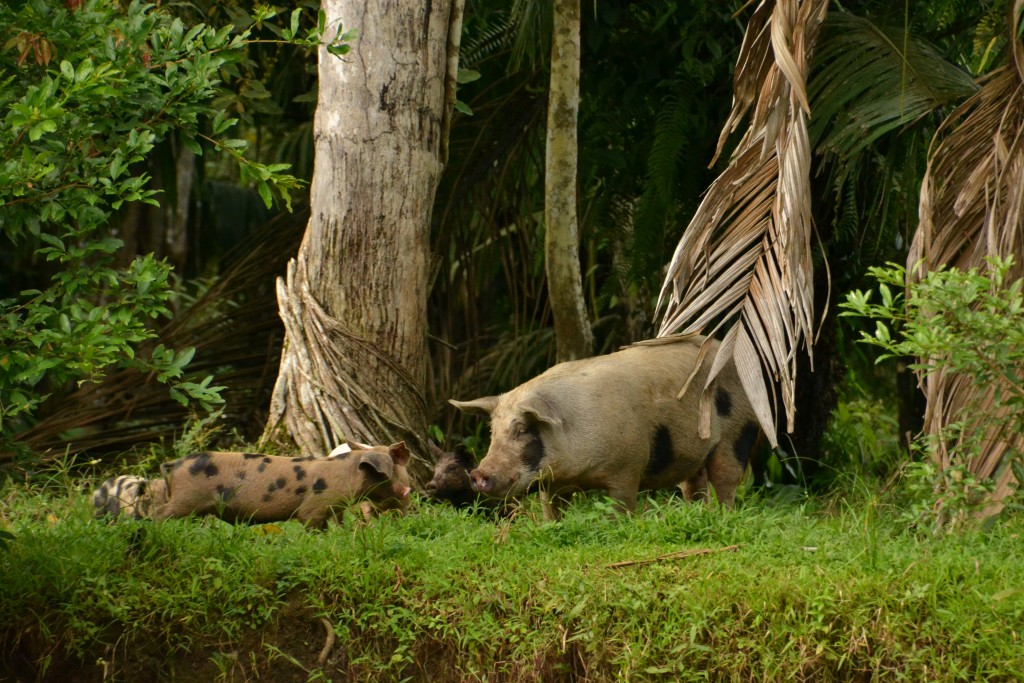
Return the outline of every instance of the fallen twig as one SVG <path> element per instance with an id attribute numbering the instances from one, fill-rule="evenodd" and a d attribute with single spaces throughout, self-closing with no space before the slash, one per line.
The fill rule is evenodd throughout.
<path id="1" fill-rule="evenodd" d="M 716 549 L 712 548 L 708 549 L 689 549 L 670 553 L 652 558 L 640 560 L 629 560 L 606 565 L 606 568 L 610 568 L 615 569 L 630 566 L 637 566 L 649 564 L 661 561 L 681 559 L 686 557 L 709 554 L 719 552 L 735 552 L 741 546 L 737 545 L 733 545 Z"/>
<path id="2" fill-rule="evenodd" d="M 318 658 L 318 663 L 321 667 L 325 665 L 333 647 L 335 642 L 334 628 L 330 621 L 325 618 L 320 619 L 326 630 L 326 642 Z"/>

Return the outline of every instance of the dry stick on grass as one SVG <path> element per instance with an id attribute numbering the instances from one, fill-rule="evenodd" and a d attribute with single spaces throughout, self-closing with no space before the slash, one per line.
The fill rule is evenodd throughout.
<path id="1" fill-rule="evenodd" d="M 335 643 L 335 635 L 333 626 L 330 621 L 325 618 L 320 619 L 326 630 L 326 642 L 319 655 L 318 659 L 318 663 L 320 666 L 324 666 L 332 650 Z"/>
<path id="2" fill-rule="evenodd" d="M 680 559 L 692 556 L 709 554 L 719 552 L 735 552 L 741 546 L 737 545 L 733 545 L 717 549 L 689 549 L 670 553 L 652 558 L 641 560 L 632 560 L 619 562 L 608 565 L 605 567 L 615 569 L 630 566 L 637 566 L 649 564 L 661 561 Z"/>

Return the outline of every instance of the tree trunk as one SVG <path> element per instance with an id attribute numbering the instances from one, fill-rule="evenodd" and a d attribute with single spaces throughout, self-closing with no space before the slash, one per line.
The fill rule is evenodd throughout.
<path id="1" fill-rule="evenodd" d="M 457 63 L 448 52 L 449 34 L 459 35 L 461 1 L 393 2 L 386 8 L 351 0 L 323 0 L 328 26 L 359 30 L 348 54 L 342 59 L 319 49 L 319 96 L 314 125 L 316 155 L 311 190 L 311 216 L 297 259 L 290 263 L 286 280 L 278 280 L 279 309 L 286 328 L 286 340 L 264 440 L 281 437 L 280 426 L 302 454 L 326 454 L 345 440 L 377 444 L 405 440 L 414 452 L 425 453 L 426 413 L 424 398 L 426 352 L 429 234 L 431 208 L 443 163 L 441 153 L 450 97 L 446 97 L 446 83 L 454 80 Z"/>
<path id="2" fill-rule="evenodd" d="M 585 310 L 579 254 L 579 240 L 577 220 L 577 125 L 579 97 L 580 51 L 580 15 L 579 0 L 555 0 L 553 16 L 552 50 L 547 129 L 545 176 L 545 260 L 549 294 L 553 314 L 558 362 L 591 356 L 593 347 L 593 336 Z"/>

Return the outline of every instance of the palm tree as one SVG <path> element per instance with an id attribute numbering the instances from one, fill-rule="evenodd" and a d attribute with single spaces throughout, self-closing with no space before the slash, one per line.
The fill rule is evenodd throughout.
<path id="1" fill-rule="evenodd" d="M 1024 47 L 1020 31 L 1024 0 L 1014 0 L 1010 23 L 1010 56 L 1007 63 L 982 79 L 980 89 L 945 119 L 933 139 L 920 197 L 920 223 L 907 259 L 908 278 L 912 281 L 943 267 L 989 269 L 988 257 L 1015 257 L 1003 286 L 1024 277 L 1024 59 Z M 1010 379 L 997 377 L 990 385 L 981 388 L 964 375 L 941 369 L 922 378 L 928 402 L 925 414 L 925 433 L 935 437 L 935 456 L 941 468 L 963 463 L 972 474 L 996 480 L 989 513 L 998 509 L 1000 501 L 1019 485 L 1012 468 L 1004 466 L 1009 456 L 1024 452 L 1024 440 L 1019 432 L 1007 434 L 1005 421 L 993 423 L 985 417 L 1004 410 L 999 401 L 1015 389 Z M 980 451 L 964 453 L 965 434 L 981 431 Z M 946 437 L 953 422 L 966 422 L 966 428 L 953 440 Z"/>
<path id="2" fill-rule="evenodd" d="M 793 428 L 797 354 L 813 342 L 815 327 L 812 302 L 811 150 L 817 151 L 834 187 L 844 190 L 853 188 L 867 153 L 877 154 L 879 144 L 899 135 L 903 140 L 929 132 L 933 116 L 946 105 L 968 99 L 942 123 L 932 143 L 920 198 L 920 220 L 908 258 L 908 265 L 969 267 L 982 265 L 985 255 L 1022 254 L 1020 196 L 1024 183 L 1020 144 L 1022 51 L 1017 31 L 1021 0 L 1013 2 L 1012 63 L 983 79 L 980 90 L 966 72 L 947 61 L 928 44 L 839 11 L 832 11 L 820 40 L 816 40 L 828 7 L 824 0 L 763 0 L 751 15 L 734 78 L 734 107 L 720 139 L 719 152 L 744 115 L 754 110 L 745 133 L 681 239 L 661 290 L 661 333 L 722 331 L 724 357 L 733 357 L 768 438 L 774 442 L 779 411 L 773 400 L 778 386 L 789 431 Z M 963 405 L 979 405 L 964 378 L 938 375 L 927 381 L 926 431 L 936 434 L 957 418 Z M 1003 439 L 987 439 L 988 448 L 968 464 L 971 471 L 986 477 L 1000 470 L 997 497 L 1007 490 L 1013 478 L 999 467 L 1012 444 Z M 940 465 L 956 461 L 955 444 L 940 450 Z M 907 176 L 913 178 L 915 155 L 901 157 Z M 817 50 L 813 80 L 807 85 L 812 50 Z M 885 166 L 891 171 L 897 162 L 889 158 Z M 842 221 L 842 207 L 833 213 Z"/>

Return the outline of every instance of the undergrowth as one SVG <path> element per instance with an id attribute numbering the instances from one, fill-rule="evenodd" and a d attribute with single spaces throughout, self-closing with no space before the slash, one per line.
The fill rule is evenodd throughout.
<path id="1" fill-rule="evenodd" d="M 905 525 L 898 502 L 870 491 L 784 501 L 749 491 L 736 510 L 721 510 L 658 495 L 633 517 L 612 517 L 607 502 L 595 496 L 577 500 L 560 523 L 541 523 L 533 500 L 511 520 L 418 502 L 408 517 L 387 516 L 365 525 L 350 515 L 324 532 L 308 532 L 296 523 L 236 527 L 213 519 L 102 523 L 91 520 L 85 484 L 57 478 L 42 488 L 10 483 L 0 493 L 0 526 L 15 537 L 0 552 L 0 654 L 0 666 L 16 680 L 363 680 L 367 681 L 704 680 L 1024 680 L 1024 564 L 1019 561 L 1024 518 L 1012 514 L 990 529 L 966 529 L 950 535 L 925 534 Z M 694 555 L 656 559 L 686 549 Z"/>

